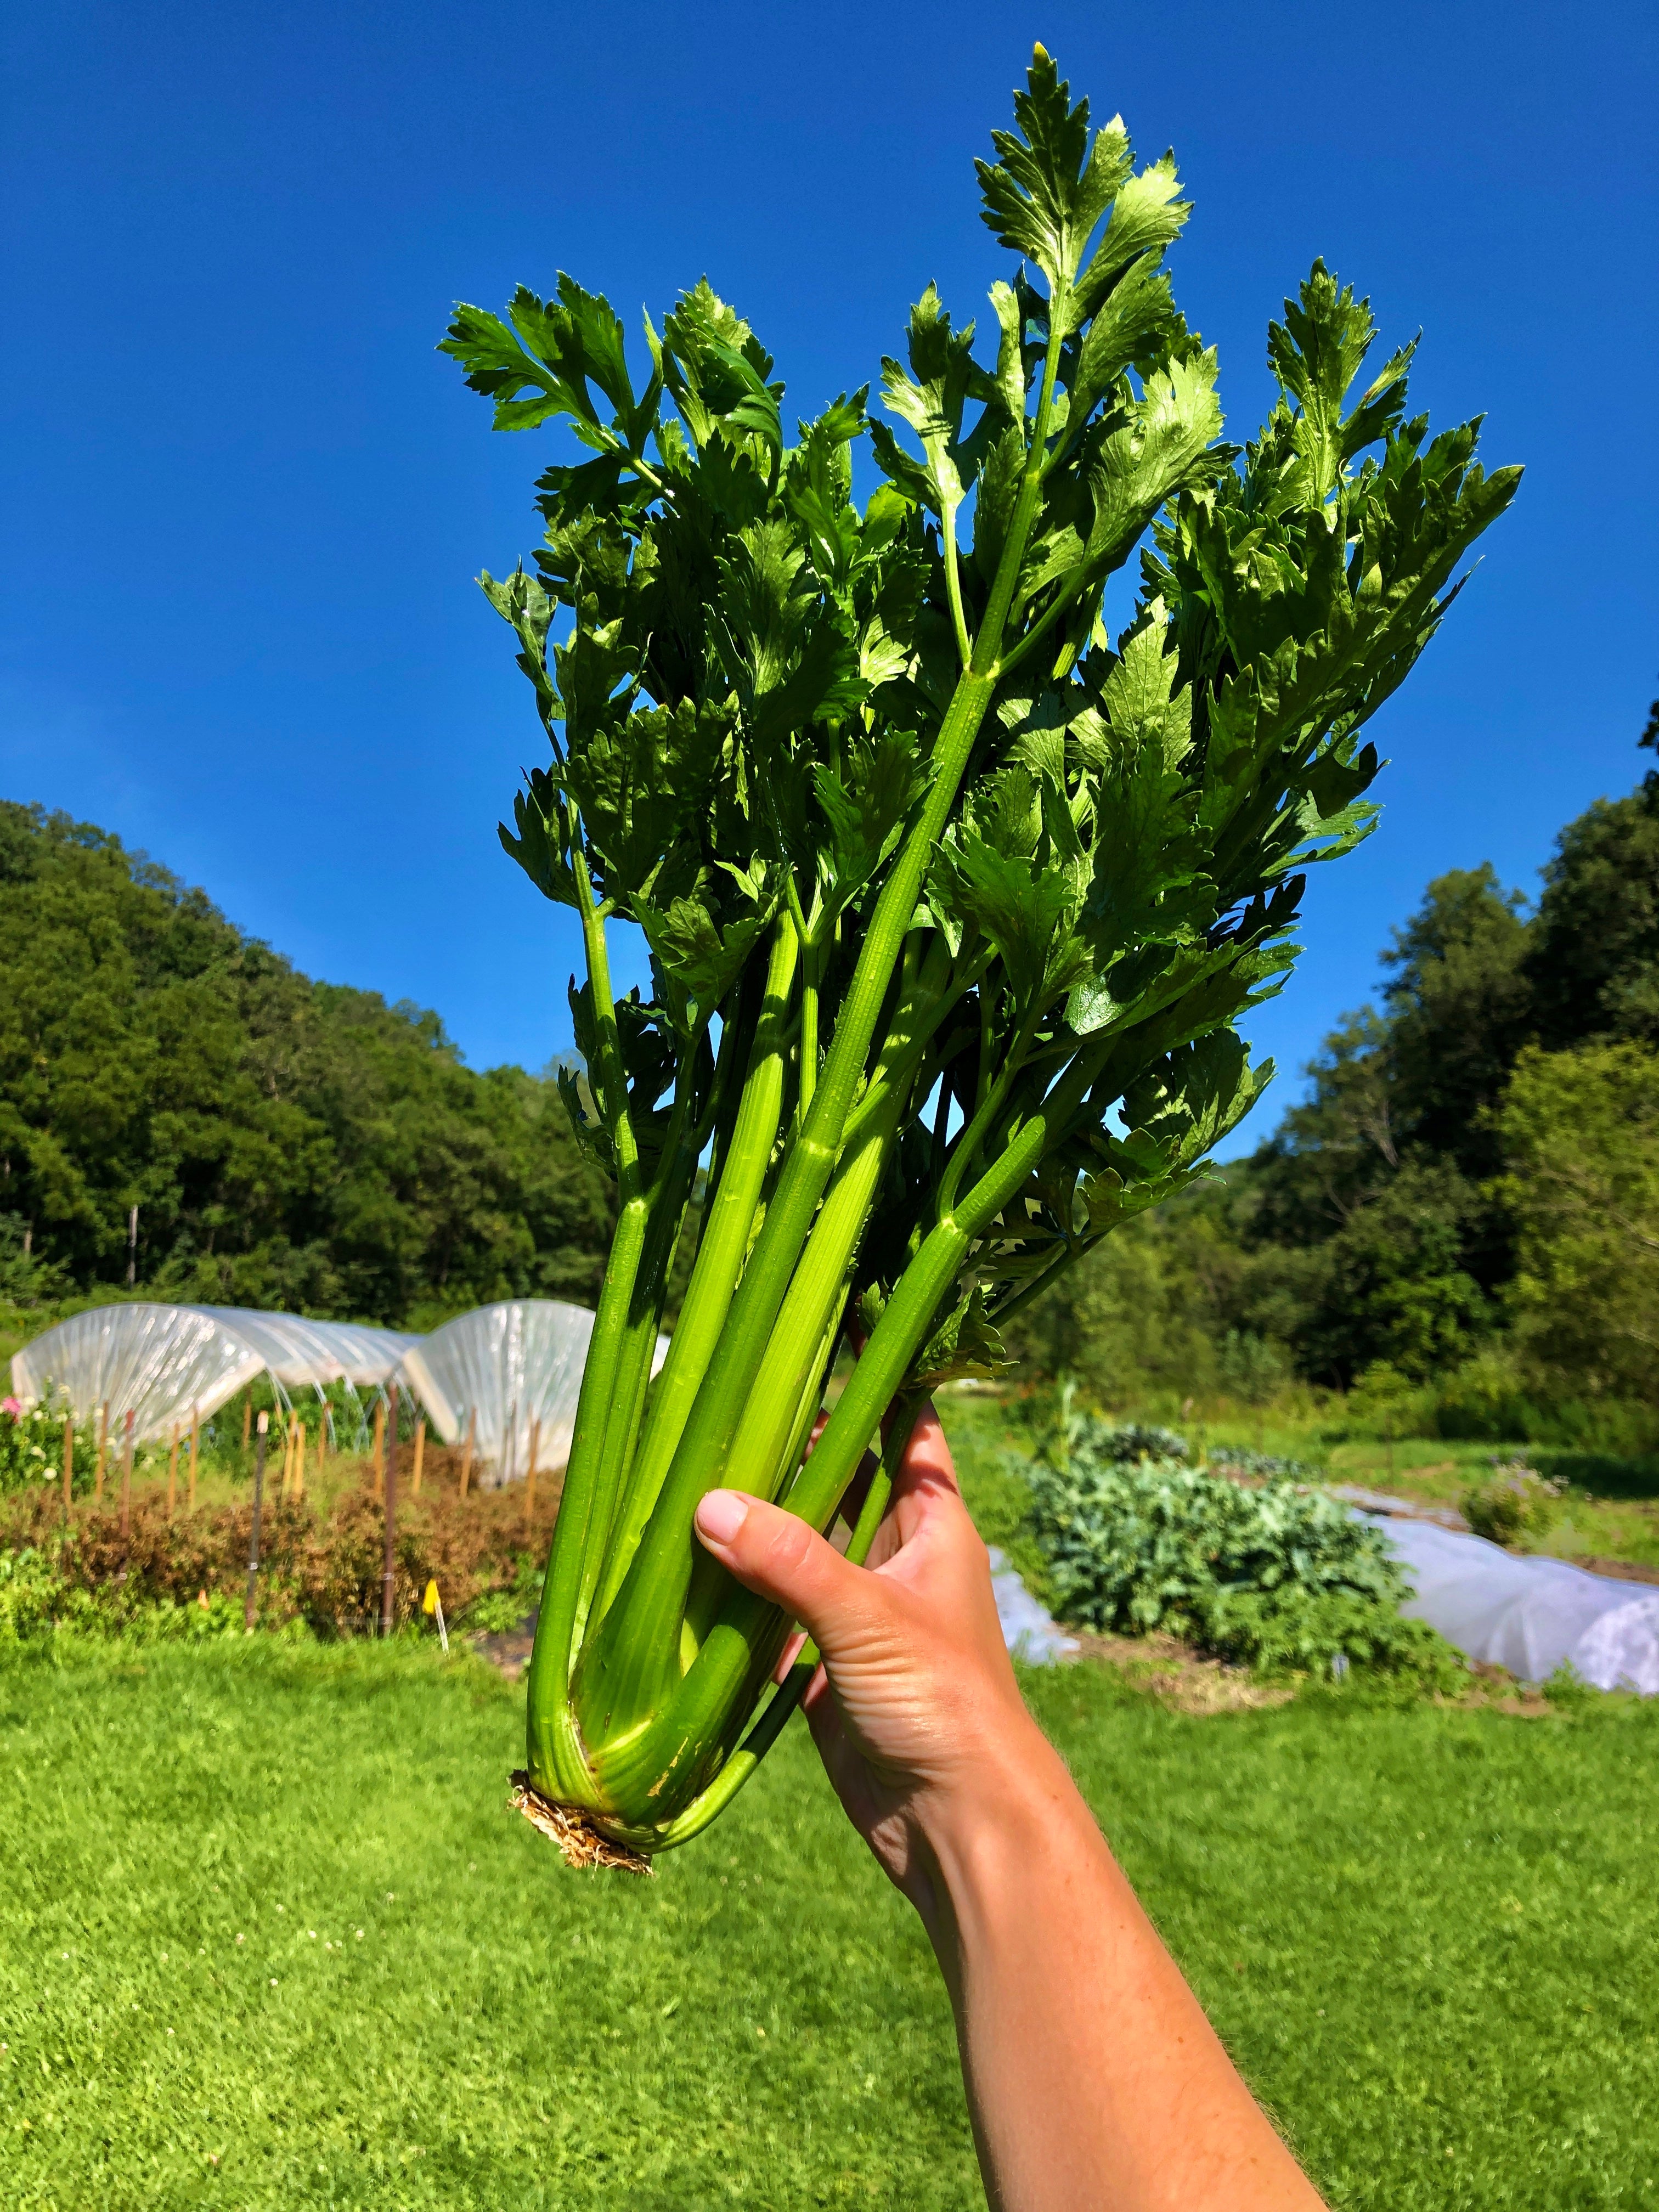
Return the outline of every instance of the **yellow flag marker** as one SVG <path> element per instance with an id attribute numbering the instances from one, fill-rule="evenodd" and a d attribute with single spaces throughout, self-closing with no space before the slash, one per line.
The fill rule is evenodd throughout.
<path id="1" fill-rule="evenodd" d="M 435 1578 L 429 1577 L 425 1587 L 422 1601 L 422 1613 L 428 1616 L 435 1616 L 443 1651 L 447 1656 L 448 1649 L 447 1629 L 438 1585 Z"/>

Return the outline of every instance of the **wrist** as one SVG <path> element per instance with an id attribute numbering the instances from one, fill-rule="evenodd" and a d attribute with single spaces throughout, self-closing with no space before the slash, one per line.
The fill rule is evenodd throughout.
<path id="1" fill-rule="evenodd" d="M 1031 1895 L 1056 1881 L 1068 1887 L 1085 1873 L 1097 1875 L 1114 1864 L 1097 1823 L 1058 1753 L 1021 1706 L 1017 1718 L 976 1749 L 971 1765 L 955 1785 L 931 1792 L 915 1809 L 930 1866 L 931 1911 L 923 1908 L 924 1921 L 954 1996 L 959 1989 L 963 1958 L 1026 1917 Z"/>

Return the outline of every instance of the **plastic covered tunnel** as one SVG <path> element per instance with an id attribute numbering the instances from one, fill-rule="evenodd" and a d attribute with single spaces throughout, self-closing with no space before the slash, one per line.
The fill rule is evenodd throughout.
<path id="1" fill-rule="evenodd" d="M 343 1381 L 356 1389 L 384 1387 L 417 1337 L 381 1328 L 235 1309 L 131 1302 L 104 1306 L 72 1316 L 28 1343 L 11 1361 L 13 1388 L 23 1403 L 69 1404 L 78 1419 L 89 1419 L 106 1407 L 112 1433 L 132 1411 L 137 1439 L 157 1438 L 196 1418 L 205 1419 L 254 1377 L 269 1373 L 281 1396 Z"/>
<path id="2" fill-rule="evenodd" d="M 463 1315 L 410 1346 L 404 1355 L 402 1371 L 420 1396 L 439 1434 L 447 1443 L 459 1443 L 471 1430 L 485 1481 L 507 1482 L 528 1473 L 533 1442 L 538 1468 L 562 1468 L 568 1459 L 584 1364 L 594 1322 L 592 1311 L 559 1302 L 527 1300 L 496 1304 Z M 666 1340 L 659 1338 L 653 1372 L 666 1356 Z"/>

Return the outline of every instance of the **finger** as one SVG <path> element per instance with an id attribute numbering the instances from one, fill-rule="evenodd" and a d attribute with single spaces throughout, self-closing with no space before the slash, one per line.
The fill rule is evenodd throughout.
<path id="1" fill-rule="evenodd" d="M 870 1580 L 861 1569 L 851 1565 L 804 1521 L 776 1506 L 738 1491 L 720 1489 L 708 1492 L 696 1509 L 696 1530 L 706 1548 L 748 1589 L 774 1601 L 803 1626 L 828 1656 L 867 1620 L 871 1601 Z"/>
<path id="2" fill-rule="evenodd" d="M 896 1499 L 925 1486 L 957 1492 L 959 1488 L 947 1440 L 931 1399 L 921 1407 L 895 1474 L 893 1492 Z"/>
<path id="3" fill-rule="evenodd" d="M 849 1481 L 838 1510 L 850 1534 L 855 1528 L 872 1480 L 880 1464 L 873 1452 L 866 1450 Z"/>
<path id="4" fill-rule="evenodd" d="M 889 1517 L 896 1538 L 883 1547 L 884 1554 L 908 1545 L 925 1533 L 943 1537 L 948 1531 L 959 1537 L 970 1527 L 945 1432 L 931 1402 L 922 1407 L 896 1471 Z"/>

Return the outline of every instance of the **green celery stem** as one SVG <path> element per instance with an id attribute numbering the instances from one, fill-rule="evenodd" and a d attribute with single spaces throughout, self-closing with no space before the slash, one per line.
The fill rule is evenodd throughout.
<path id="1" fill-rule="evenodd" d="M 609 1547 L 592 1620 L 602 1620 L 614 1601 L 650 1519 L 729 1311 L 782 1110 L 785 1069 L 781 1042 L 797 963 L 799 940 L 787 915 L 775 927 L 762 1017 L 755 1036 L 753 1054 L 718 1187 L 708 1200 L 704 1229 L 684 1306 L 655 1390 L 630 1486 Z"/>
<path id="2" fill-rule="evenodd" d="M 679 1622 L 690 1573 L 690 1524 L 700 1498 L 726 1478 L 733 1443 L 842 1144 L 847 1119 L 929 861 L 994 686 L 992 678 L 963 678 L 935 747 L 939 767 L 923 811 L 880 896 L 806 1120 L 784 1169 L 671 1468 L 620 1591 L 606 1613 L 584 1671 L 613 1727 L 624 1729 L 658 1705 L 678 1670 Z M 833 1272 L 838 1279 L 852 1255 L 848 1249 Z"/>

